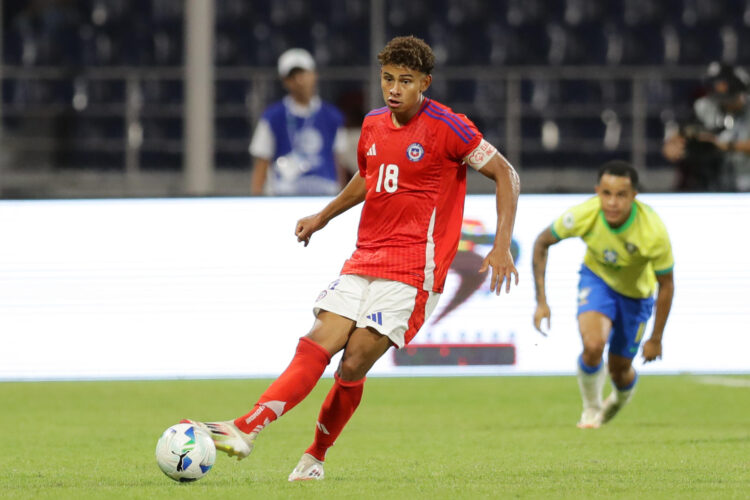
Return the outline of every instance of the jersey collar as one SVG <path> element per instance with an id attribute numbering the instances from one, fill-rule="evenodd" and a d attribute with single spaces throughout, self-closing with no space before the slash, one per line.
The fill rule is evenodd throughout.
<path id="1" fill-rule="evenodd" d="M 393 130 L 399 130 L 403 129 L 412 123 L 417 121 L 417 119 L 424 111 L 431 101 L 427 96 L 423 96 L 423 100 L 417 113 L 407 122 L 398 127 L 393 123 L 392 111 L 388 113 L 389 119 L 388 121 L 390 126 Z"/>
<path id="2" fill-rule="evenodd" d="M 631 226 L 636 216 L 637 212 L 637 205 L 634 200 L 631 206 L 631 212 L 627 220 L 620 226 L 616 228 L 612 228 L 609 224 L 604 216 L 604 212 L 600 209 L 599 213 L 603 223 L 612 233 L 617 234 L 624 232 L 627 228 Z"/>

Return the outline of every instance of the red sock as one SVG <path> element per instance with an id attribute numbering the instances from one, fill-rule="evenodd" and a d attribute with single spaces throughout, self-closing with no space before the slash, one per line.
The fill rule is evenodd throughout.
<path id="1" fill-rule="evenodd" d="M 361 401 L 365 379 L 353 382 L 343 381 L 335 374 L 335 382 L 322 405 L 316 428 L 314 443 L 305 451 L 323 462 L 327 451 L 335 442 Z"/>
<path id="2" fill-rule="evenodd" d="M 265 426 L 293 408 L 307 396 L 319 380 L 330 361 L 330 355 L 326 349 L 306 337 L 301 337 L 295 355 L 287 368 L 266 390 L 261 396 L 251 412 L 234 420 L 234 424 L 244 433 L 258 432 Z"/>

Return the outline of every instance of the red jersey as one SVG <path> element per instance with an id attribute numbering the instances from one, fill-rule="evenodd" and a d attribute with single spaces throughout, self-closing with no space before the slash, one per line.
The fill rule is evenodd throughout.
<path id="1" fill-rule="evenodd" d="M 433 100 L 425 98 L 419 111 L 405 126 L 397 127 L 392 122 L 391 113 L 387 107 L 372 110 L 365 118 L 358 146 L 358 164 L 360 173 L 366 180 L 367 191 L 361 215 L 356 250 L 343 266 L 342 274 L 360 274 L 399 281 L 418 288 L 441 293 L 449 267 L 456 253 L 461 231 L 466 187 L 466 165 L 463 160 L 479 146 L 482 136 L 468 118 Z"/>

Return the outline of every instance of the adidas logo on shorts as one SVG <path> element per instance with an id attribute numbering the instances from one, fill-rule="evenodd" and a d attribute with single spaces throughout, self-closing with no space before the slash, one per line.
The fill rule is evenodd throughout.
<path id="1" fill-rule="evenodd" d="M 366 316 L 366 319 L 368 319 L 382 326 L 382 312 L 377 312 Z"/>

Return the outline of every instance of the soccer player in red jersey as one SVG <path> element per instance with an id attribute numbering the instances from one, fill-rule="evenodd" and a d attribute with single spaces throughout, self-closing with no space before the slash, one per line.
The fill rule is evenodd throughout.
<path id="1" fill-rule="evenodd" d="M 432 82 L 434 56 L 430 47 L 421 39 L 410 36 L 393 38 L 377 56 L 381 67 L 381 87 L 386 106 L 370 112 L 365 118 L 358 148 L 359 174 L 320 212 L 298 220 L 294 234 L 306 247 L 313 234 L 338 215 L 364 201 L 360 221 L 356 249 L 344 265 L 340 276 L 322 291 L 314 307 L 316 318 L 310 332 L 300 340 L 294 357 L 285 371 L 269 386 L 249 413 L 232 421 L 195 423 L 211 434 L 218 449 L 241 459 L 250 453 L 257 433 L 304 399 L 314 387 L 334 353 L 344 350 L 334 383 L 319 413 L 314 440 L 290 475 L 288 480 L 322 479 L 324 457 L 360 403 L 367 371 L 392 346 L 402 348 L 411 340 L 435 308 L 460 239 L 468 166 L 477 170 L 496 184 L 497 226 L 494 244 L 477 273 L 491 268 L 491 289 L 499 295 L 504 283 L 508 293 L 513 280 L 519 282 L 510 247 L 519 191 L 519 179 L 513 167 L 482 135 L 468 118 L 423 95 Z"/>

